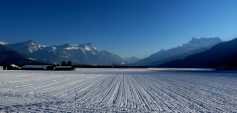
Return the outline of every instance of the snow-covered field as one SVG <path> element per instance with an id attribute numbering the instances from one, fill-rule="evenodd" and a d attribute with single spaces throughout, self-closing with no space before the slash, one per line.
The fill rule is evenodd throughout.
<path id="1" fill-rule="evenodd" d="M 41 71 L 0 71 L 0 112 L 44 112 L 48 113 L 63 112 L 61 113 L 70 112 L 94 112 L 98 113 L 103 112 L 110 112 L 125 113 L 129 112 L 142 113 L 160 113 L 158 112 L 171 113 L 177 112 L 184 113 L 205 113 L 209 112 L 214 113 L 228 113 L 237 112 L 237 73 L 232 72 L 206 72 L 198 71 L 194 72 L 190 71 L 185 72 L 181 71 L 162 71 L 146 69 L 79 69 L 75 71 L 59 72 Z"/>

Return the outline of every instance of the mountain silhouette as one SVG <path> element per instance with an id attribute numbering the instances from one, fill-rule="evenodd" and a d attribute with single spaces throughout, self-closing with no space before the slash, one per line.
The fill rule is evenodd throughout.
<path id="1" fill-rule="evenodd" d="M 183 67 L 202 68 L 236 68 L 237 66 L 237 38 L 234 39 L 230 41 L 223 42 L 203 52 L 198 53 L 193 55 L 191 55 L 183 59 L 171 61 L 172 62 L 165 63 L 157 66 L 162 67 Z"/>
<path id="2" fill-rule="evenodd" d="M 208 38 L 193 38 L 188 42 L 180 46 L 165 50 L 161 50 L 156 53 L 153 54 L 148 57 L 137 62 L 133 65 L 150 66 L 155 66 L 168 62 L 175 60 L 182 59 L 190 55 L 197 53 L 202 52 L 208 49 L 221 42 L 221 39 L 217 37 L 210 37 Z"/>

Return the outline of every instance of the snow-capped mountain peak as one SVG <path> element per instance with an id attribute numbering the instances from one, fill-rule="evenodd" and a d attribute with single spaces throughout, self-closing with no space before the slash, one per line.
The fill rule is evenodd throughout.
<path id="1" fill-rule="evenodd" d="M 44 45 L 43 45 L 34 41 L 30 40 L 27 41 L 13 44 L 8 44 L 9 47 L 15 50 L 24 55 L 28 55 L 35 52 L 40 50 L 48 46 Z"/>
<path id="2" fill-rule="evenodd" d="M 64 44 L 63 46 L 64 50 L 75 50 L 90 51 L 96 51 L 97 50 L 95 46 L 94 45 L 90 43 L 85 43 L 87 44 Z"/>
<path id="3" fill-rule="evenodd" d="M 97 49 L 92 43 L 88 43 L 84 45 L 83 46 L 86 51 L 96 51 Z"/>
<path id="4" fill-rule="evenodd" d="M 0 45 L 6 45 L 8 43 L 1 41 L 0 40 Z"/>
<path id="5" fill-rule="evenodd" d="M 222 40 L 220 38 L 216 37 L 210 37 L 204 38 L 206 37 L 203 37 L 199 38 L 193 38 L 189 41 L 188 42 L 176 47 L 168 49 L 162 50 L 159 51 L 155 53 L 144 59 L 143 59 L 136 63 L 136 65 L 157 65 L 174 60 L 181 59 L 182 59 L 190 55 L 204 51 L 212 47 L 217 44 L 222 42 Z"/>
<path id="6" fill-rule="evenodd" d="M 72 61 L 73 63 L 84 64 L 121 64 L 124 60 L 119 56 L 115 54 L 108 52 L 97 50 L 95 46 L 91 43 L 79 44 L 72 44 L 66 43 L 68 44 L 58 45 L 48 46 L 42 45 L 34 41 L 30 40 L 29 41 L 21 42 L 22 43 L 9 44 L 8 46 L 19 53 L 27 57 L 27 58 L 31 58 L 35 59 L 49 63 L 60 63 L 63 61 Z"/>
<path id="7" fill-rule="evenodd" d="M 64 46 L 64 50 L 78 50 L 79 48 L 78 44 L 65 44 Z"/>
<path id="8" fill-rule="evenodd" d="M 26 45 L 25 45 L 28 49 L 28 51 L 32 53 L 46 47 L 46 45 L 43 45 L 38 43 L 31 40 L 25 42 Z"/>

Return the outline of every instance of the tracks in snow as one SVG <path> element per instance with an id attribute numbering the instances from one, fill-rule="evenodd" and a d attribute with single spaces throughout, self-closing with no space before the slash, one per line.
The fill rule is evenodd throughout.
<path id="1" fill-rule="evenodd" d="M 1 79 L 0 82 L 0 111 L 7 112 L 87 112 L 134 112 L 139 113 L 162 112 L 167 113 L 180 112 L 184 113 L 193 112 L 213 112 L 217 113 L 228 112 L 237 112 L 237 77 L 233 76 L 236 73 L 222 73 L 210 72 L 206 73 L 192 72 L 156 72 L 143 69 L 136 70 L 130 69 L 82 69 L 78 71 L 68 72 L 38 72 L 20 71 L 16 72 L 12 71 L 9 72 L 5 71 L 0 74 Z"/>

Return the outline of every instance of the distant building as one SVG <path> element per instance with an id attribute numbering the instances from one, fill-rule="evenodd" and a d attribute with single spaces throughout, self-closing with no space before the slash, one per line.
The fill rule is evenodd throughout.
<path id="1" fill-rule="evenodd" d="M 53 70 L 60 71 L 58 70 L 63 71 L 70 71 L 75 69 L 74 66 L 67 66 L 51 65 L 25 65 L 21 67 L 14 64 L 12 64 L 10 65 L 0 66 L 0 70 Z"/>
<path id="2" fill-rule="evenodd" d="M 54 70 L 58 70 L 59 71 L 60 70 L 65 71 L 69 70 L 68 71 L 76 69 L 72 66 L 55 66 Z"/>
<path id="3" fill-rule="evenodd" d="M 0 66 L 0 70 L 3 70 L 3 66 Z"/>
<path id="4" fill-rule="evenodd" d="M 22 70 L 48 70 L 51 65 L 24 65 L 23 67 L 22 65 Z"/>
<path id="5" fill-rule="evenodd" d="M 9 65 L 5 65 L 2 67 L 4 71 L 5 70 L 20 70 L 22 68 L 20 66 L 13 64 Z"/>

